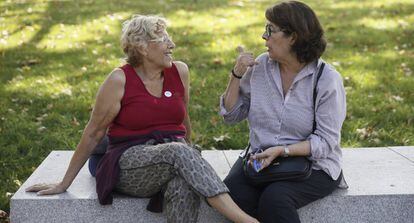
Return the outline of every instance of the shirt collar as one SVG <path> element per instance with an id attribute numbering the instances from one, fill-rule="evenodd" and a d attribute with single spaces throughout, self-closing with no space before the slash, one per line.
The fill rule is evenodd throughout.
<path id="1" fill-rule="evenodd" d="M 320 59 L 317 60 L 319 61 L 314 61 L 307 64 L 297 75 L 294 80 L 294 83 L 304 78 L 314 74 L 319 68 L 322 63 L 322 60 Z"/>
<path id="2" fill-rule="evenodd" d="M 320 67 L 323 62 L 324 62 L 323 59 L 319 58 L 317 61 L 314 61 L 307 64 L 298 74 L 295 78 L 294 82 L 296 82 L 306 77 L 314 74 Z M 268 60 L 267 62 L 268 64 L 271 68 L 273 70 L 278 67 L 278 62 L 273 60 L 268 56 Z M 316 62 L 316 65 L 315 63 Z"/>

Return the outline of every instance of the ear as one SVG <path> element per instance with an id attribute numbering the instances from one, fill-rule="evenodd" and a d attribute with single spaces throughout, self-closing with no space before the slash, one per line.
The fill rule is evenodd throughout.
<path id="1" fill-rule="evenodd" d="M 290 36 L 290 41 L 289 42 L 290 46 L 294 45 L 294 43 L 295 43 L 297 39 L 297 35 L 296 32 L 293 32 Z"/>

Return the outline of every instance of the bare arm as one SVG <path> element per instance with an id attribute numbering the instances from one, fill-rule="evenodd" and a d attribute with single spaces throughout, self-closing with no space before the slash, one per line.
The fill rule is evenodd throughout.
<path id="1" fill-rule="evenodd" d="M 186 141 L 191 144 L 191 123 L 189 115 L 189 102 L 190 98 L 189 89 L 189 70 L 187 65 L 183 62 L 179 61 L 175 61 L 174 63 L 176 66 L 180 76 L 182 82 L 185 89 L 184 101 L 186 108 L 186 114 L 184 120 L 184 124 L 186 128 L 187 132 L 186 135 Z"/>
<path id="2" fill-rule="evenodd" d="M 38 192 L 39 195 L 56 194 L 64 192 L 71 184 L 89 157 L 95 147 L 105 134 L 108 127 L 120 110 L 120 103 L 124 93 L 125 77 L 122 70 L 116 68 L 107 78 L 100 88 L 97 94 L 95 106 L 92 112 L 90 119 L 85 128 L 79 143 L 71 160 L 69 166 L 63 179 L 61 182 L 54 184 L 36 184 L 26 189 L 26 191 L 34 192 Z"/>

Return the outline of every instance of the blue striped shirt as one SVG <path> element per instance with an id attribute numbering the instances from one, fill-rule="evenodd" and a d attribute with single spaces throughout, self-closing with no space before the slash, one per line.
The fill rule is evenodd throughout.
<path id="1" fill-rule="evenodd" d="M 284 97 L 280 73 L 279 64 L 269 58 L 266 52 L 256 59 L 259 64 L 249 68 L 241 80 L 240 87 L 240 95 L 238 101 L 231 111 L 227 111 L 223 104 L 225 96 L 221 97 L 220 103 L 221 113 L 226 123 L 237 123 L 247 118 L 250 129 L 249 134 L 252 152 L 258 149 L 265 149 L 278 145 L 288 145 L 309 140 L 311 147 L 311 154 L 309 158 L 312 162 L 313 169 L 323 170 L 335 180 L 339 177 L 341 170 L 342 153 L 340 148 L 341 130 L 346 114 L 346 97 L 341 76 L 331 65 L 326 64 L 317 86 L 316 109 L 316 130 L 312 133 L 314 117 L 313 92 L 317 72 L 322 60 L 308 64 L 297 74 L 289 90 Z"/>

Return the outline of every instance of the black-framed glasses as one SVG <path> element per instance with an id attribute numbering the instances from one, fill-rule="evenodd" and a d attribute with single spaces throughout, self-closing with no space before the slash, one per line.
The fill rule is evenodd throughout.
<path id="1" fill-rule="evenodd" d="M 274 33 L 275 33 L 283 31 L 283 30 L 279 28 L 275 28 L 269 24 L 266 24 L 265 27 L 265 33 L 264 31 L 263 36 L 265 38 L 269 38 L 273 32 Z"/>

